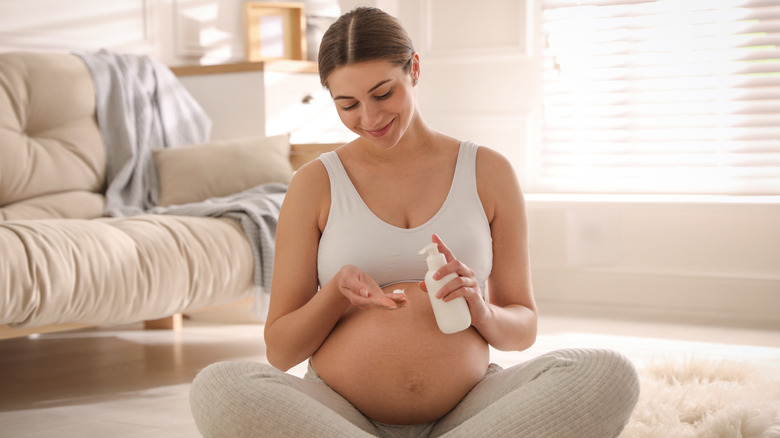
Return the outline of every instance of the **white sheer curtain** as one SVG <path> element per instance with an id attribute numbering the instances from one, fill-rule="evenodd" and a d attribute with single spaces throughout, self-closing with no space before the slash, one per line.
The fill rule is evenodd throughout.
<path id="1" fill-rule="evenodd" d="M 544 125 L 532 189 L 536 192 L 564 193 L 652 193 L 780 195 L 780 0 L 542 0 L 542 29 L 544 40 Z"/>

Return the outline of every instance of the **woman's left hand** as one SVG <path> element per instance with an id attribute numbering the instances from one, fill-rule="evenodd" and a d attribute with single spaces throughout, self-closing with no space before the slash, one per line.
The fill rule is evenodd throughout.
<path id="1" fill-rule="evenodd" d="M 438 280 L 452 273 L 456 273 L 457 277 L 448 282 L 437 292 L 436 297 L 448 302 L 459 297 L 463 297 L 467 302 L 472 318 L 472 324 L 485 318 L 489 315 L 490 311 L 489 307 L 486 303 L 476 278 L 474 271 L 458 260 L 438 235 L 433 234 L 432 238 L 432 242 L 437 244 L 438 251 L 445 256 L 447 263 L 434 274 L 434 279 Z M 424 281 L 420 283 L 420 288 L 427 293 L 427 288 Z"/>

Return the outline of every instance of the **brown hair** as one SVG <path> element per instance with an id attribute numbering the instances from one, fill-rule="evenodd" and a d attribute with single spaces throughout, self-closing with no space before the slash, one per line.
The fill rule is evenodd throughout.
<path id="1" fill-rule="evenodd" d="M 374 60 L 386 60 L 401 66 L 409 73 L 411 67 L 411 61 L 414 50 L 413 44 L 407 33 L 398 20 L 380 9 L 369 7 L 359 7 L 346 13 L 330 26 L 323 36 L 318 55 L 318 64 L 321 84 L 327 88 L 327 79 L 331 72 L 337 68 L 349 64 Z"/>

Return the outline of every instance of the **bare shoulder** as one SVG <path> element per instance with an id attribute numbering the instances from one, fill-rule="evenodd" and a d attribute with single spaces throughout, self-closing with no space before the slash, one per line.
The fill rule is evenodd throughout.
<path id="1" fill-rule="evenodd" d="M 305 190 L 316 188 L 311 186 L 317 186 L 328 182 L 328 174 L 324 164 L 320 159 L 315 159 L 305 164 L 295 172 L 291 181 L 290 186 L 291 189 L 300 187 Z"/>
<path id="2" fill-rule="evenodd" d="M 306 218 L 315 219 L 320 226 L 323 219 L 327 217 L 330 201 L 330 185 L 328 173 L 324 163 L 316 159 L 304 165 L 296 171 L 289 185 L 284 204 L 282 214 L 287 210 L 292 213 L 300 219 Z"/>
<path id="3" fill-rule="evenodd" d="M 504 178 L 509 177 L 516 179 L 514 170 L 508 159 L 503 155 L 497 151 L 486 146 L 479 146 L 477 152 L 477 157 L 476 162 L 478 178 L 485 177 L 489 178 L 492 177 Z"/>
<path id="4" fill-rule="evenodd" d="M 517 175 L 514 168 L 509 160 L 503 155 L 497 151 L 485 146 L 480 146 L 477 151 L 476 164 L 476 173 L 478 188 L 483 199 L 488 198 L 497 197 L 510 200 L 516 199 L 522 193 Z"/>
<path id="5" fill-rule="evenodd" d="M 514 168 L 509 160 L 499 152 L 486 146 L 480 146 L 477 152 L 476 163 L 476 176 L 478 193 L 488 219 L 491 224 L 497 216 L 506 216 L 507 210 L 515 210 L 520 213 L 524 208 L 524 200 L 521 188 Z"/>

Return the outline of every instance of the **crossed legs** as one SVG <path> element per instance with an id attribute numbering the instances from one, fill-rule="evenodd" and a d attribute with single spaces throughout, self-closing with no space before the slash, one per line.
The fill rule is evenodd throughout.
<path id="1" fill-rule="evenodd" d="M 311 372 L 303 379 L 279 371 L 269 365 L 247 362 L 223 362 L 210 365 L 196 377 L 191 390 L 191 406 L 198 428 L 205 437 L 361 437 L 406 437 L 419 436 L 448 438 L 461 437 L 495 437 L 499 436 L 600 438 L 617 436 L 626 424 L 639 395 L 638 381 L 633 366 L 622 355 L 606 350 L 559 350 L 504 370 L 492 365 L 489 374 L 449 413 L 437 422 L 426 425 L 400 427 L 384 425 L 371 421 Z"/>

